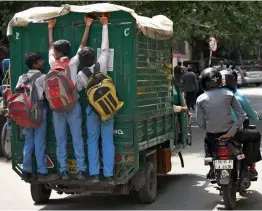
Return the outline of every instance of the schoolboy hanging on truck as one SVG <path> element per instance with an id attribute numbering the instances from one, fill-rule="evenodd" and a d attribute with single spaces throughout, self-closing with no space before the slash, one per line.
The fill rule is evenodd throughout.
<path id="1" fill-rule="evenodd" d="M 43 182 L 47 182 L 55 180 L 59 178 L 57 174 L 48 174 L 48 171 L 46 167 L 46 157 L 45 153 L 46 145 L 47 108 L 44 102 L 44 87 L 44 81 L 45 75 L 40 71 L 44 68 L 44 63 L 39 53 L 32 52 L 34 53 L 27 53 L 25 56 L 25 63 L 29 69 L 27 73 L 20 76 L 15 91 L 16 89 L 17 94 L 14 94 L 8 97 L 8 105 L 9 113 L 12 119 L 20 126 L 25 128 L 25 141 L 23 153 L 23 160 L 22 179 L 27 182 L 31 179 L 32 173 L 32 155 L 34 151 L 36 159 L 38 176 L 38 180 Z"/>
<path id="2" fill-rule="evenodd" d="M 87 142 L 88 146 L 88 152 L 89 172 L 91 176 L 91 183 L 100 183 L 100 174 L 99 176 L 100 168 L 99 154 L 98 141 L 101 134 L 102 139 L 103 165 L 104 181 L 109 185 L 114 185 L 114 170 L 115 150 L 113 138 L 114 122 L 114 116 L 118 110 L 122 107 L 124 103 L 120 101 L 117 96 L 115 87 L 111 78 L 107 74 L 108 68 L 109 50 L 108 27 L 108 18 L 103 16 L 99 18 L 102 25 L 102 36 L 101 53 L 96 63 L 94 48 L 84 47 L 79 53 L 79 57 L 80 63 L 83 69 L 79 74 L 82 84 L 86 89 L 86 93 L 88 98 L 88 104 L 86 111 L 87 120 L 86 121 L 88 138 Z"/>
<path id="3" fill-rule="evenodd" d="M 77 75 L 77 70 L 79 63 L 78 52 L 85 47 L 89 33 L 89 29 L 93 20 L 89 18 L 85 18 L 85 29 L 81 44 L 80 45 L 78 51 L 74 57 L 70 59 L 68 56 L 72 45 L 66 40 L 59 40 L 53 43 L 53 30 L 55 26 L 55 20 L 51 20 L 48 25 L 49 35 L 49 62 L 51 70 L 47 75 L 45 79 L 45 94 L 50 106 L 53 111 L 53 118 L 57 147 L 56 154 L 58 162 L 60 166 L 60 172 L 62 176 L 62 179 L 66 180 L 71 179 L 68 172 L 67 155 L 67 125 L 68 123 L 71 131 L 78 172 L 77 179 L 85 179 L 86 165 L 85 160 L 84 145 L 82 135 L 82 119 L 81 108 L 79 102 Z"/>

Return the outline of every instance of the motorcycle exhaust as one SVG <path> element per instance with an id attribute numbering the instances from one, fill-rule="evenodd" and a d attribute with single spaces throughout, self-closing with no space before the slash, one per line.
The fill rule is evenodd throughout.
<path id="1" fill-rule="evenodd" d="M 240 187 L 244 189 L 248 189 L 251 185 L 251 183 L 249 179 L 247 178 L 243 178 L 240 183 Z"/>

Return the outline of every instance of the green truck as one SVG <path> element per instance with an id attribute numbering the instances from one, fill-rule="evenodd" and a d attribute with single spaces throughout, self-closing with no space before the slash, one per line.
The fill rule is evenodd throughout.
<path id="1" fill-rule="evenodd" d="M 111 70 L 108 74 L 113 78 L 120 98 L 125 104 L 115 117 L 114 133 L 115 155 L 115 176 L 116 186 L 108 187 L 102 183 L 98 185 L 90 185 L 85 181 L 71 180 L 67 181 L 59 180 L 46 184 L 40 183 L 36 180 L 30 182 L 32 199 L 37 203 L 48 202 L 52 189 L 58 193 L 75 194 L 87 193 L 92 194 L 128 194 L 132 191 L 136 191 L 142 203 L 151 203 L 156 199 L 157 191 L 157 174 L 166 174 L 171 171 L 171 154 L 181 152 L 190 138 L 188 124 L 188 114 L 175 114 L 173 110 L 173 102 L 177 105 L 185 104 L 180 90 L 174 89 L 172 78 L 172 39 L 158 40 L 147 37 L 137 30 L 136 20 L 130 13 L 120 10 L 109 13 L 110 65 Z M 45 72 L 49 72 L 48 57 L 48 34 L 47 23 L 30 23 L 26 26 L 16 26 L 12 28 L 12 33 L 9 37 L 11 50 L 11 87 L 13 91 L 20 75 L 28 71 L 23 59 L 24 53 L 33 51 L 40 52 L 45 62 Z M 67 39 L 72 43 L 72 56 L 78 49 L 85 26 L 83 20 L 85 13 L 77 12 L 71 12 L 56 18 L 56 27 L 54 31 L 54 40 Z M 21 177 L 24 138 L 23 129 L 12 123 L 12 168 Z M 56 158 L 56 141 L 52 121 L 52 113 L 50 109 L 48 118 L 47 139 L 47 147 L 46 151 L 48 162 L 49 173 L 59 173 L 59 168 Z M 99 50 L 101 43 L 101 25 L 96 18 L 92 25 L 87 45 Z M 76 163 L 69 131 L 67 147 L 70 172 L 73 177 L 76 173 Z M 87 98 L 83 90 L 80 94 L 80 101 L 82 108 L 83 120 L 86 120 L 84 110 L 87 104 Z M 86 143 L 87 139 L 85 121 L 83 122 L 83 136 Z M 93 13 L 98 18 L 99 13 Z M 85 143 L 85 149 L 87 155 L 87 147 Z"/>

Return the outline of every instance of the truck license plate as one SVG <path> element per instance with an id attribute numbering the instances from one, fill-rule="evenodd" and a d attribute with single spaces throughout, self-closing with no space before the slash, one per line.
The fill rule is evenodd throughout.
<path id="1" fill-rule="evenodd" d="M 67 162 L 69 166 L 69 173 L 73 173 L 73 174 L 77 173 L 76 164 L 76 160 L 70 159 L 71 160 L 67 160 Z"/>
<path id="2" fill-rule="evenodd" d="M 215 160 L 214 163 L 215 169 L 233 169 L 233 160 Z"/>

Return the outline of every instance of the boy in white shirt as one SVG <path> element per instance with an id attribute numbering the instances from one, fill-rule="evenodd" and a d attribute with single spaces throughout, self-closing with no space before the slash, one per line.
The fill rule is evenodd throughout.
<path id="1" fill-rule="evenodd" d="M 77 100 L 72 112 L 68 113 L 63 113 L 53 112 L 53 121 L 55 132 L 56 139 L 57 143 L 57 148 L 56 153 L 58 162 L 60 166 L 60 172 L 64 181 L 70 179 L 68 172 L 67 155 L 67 124 L 68 122 L 71 131 L 78 172 L 77 177 L 80 180 L 85 179 L 86 166 L 85 161 L 84 145 L 82 135 L 82 123 L 81 106 Z M 85 31 L 79 48 L 77 53 L 74 57 L 70 59 L 68 58 L 71 46 L 71 44 L 66 40 L 59 40 L 53 43 L 53 30 L 55 26 L 55 20 L 51 20 L 48 25 L 49 33 L 49 63 L 52 69 L 58 63 L 60 64 L 64 62 L 68 65 L 70 73 L 70 78 L 74 85 L 79 89 L 77 78 L 77 70 L 79 63 L 78 52 L 86 46 L 89 30 L 93 20 L 89 18 L 85 18 Z"/>

